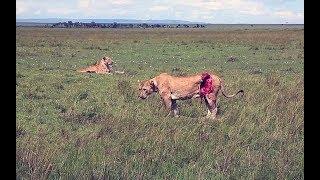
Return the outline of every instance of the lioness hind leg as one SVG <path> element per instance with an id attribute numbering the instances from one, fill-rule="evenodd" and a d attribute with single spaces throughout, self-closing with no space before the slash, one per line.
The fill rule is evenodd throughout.
<path id="1" fill-rule="evenodd" d="M 217 111 L 216 96 L 212 93 L 213 94 L 209 94 L 205 96 L 205 102 L 208 109 L 208 112 L 206 117 L 212 119 L 212 120 L 216 118 Z"/>
<path id="2" fill-rule="evenodd" d="M 209 110 L 209 108 L 206 116 L 206 117 L 211 119 L 215 119 L 216 117 L 217 111 L 217 107 L 212 110 Z"/>
<path id="3" fill-rule="evenodd" d="M 176 100 L 172 100 L 172 109 L 174 117 L 179 117 L 179 111 L 177 105 Z"/>

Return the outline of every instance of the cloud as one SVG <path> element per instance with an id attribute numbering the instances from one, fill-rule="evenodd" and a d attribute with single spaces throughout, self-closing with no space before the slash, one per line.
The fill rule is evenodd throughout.
<path id="1" fill-rule="evenodd" d="M 113 0 L 115 1 L 111 0 L 110 3 L 114 5 L 129 5 L 133 4 L 133 1 L 131 0 Z"/>
<path id="2" fill-rule="evenodd" d="M 149 8 L 150 11 L 157 12 L 165 11 L 169 9 L 169 7 L 167 6 L 163 6 L 157 5 L 155 6 L 151 6 L 153 7 Z"/>
<path id="3" fill-rule="evenodd" d="M 89 7 L 92 2 L 92 0 L 79 0 L 78 3 L 78 7 L 81 8 L 85 8 L 83 9 L 89 8 Z"/>
<path id="4" fill-rule="evenodd" d="M 78 0 L 77 5 L 79 13 L 87 17 L 96 17 L 103 16 L 103 17 L 110 16 L 108 17 L 123 15 L 127 14 L 127 9 L 129 9 L 129 5 L 133 4 L 133 0 Z"/>
<path id="5" fill-rule="evenodd" d="M 253 0 L 170 0 L 155 0 L 151 1 L 135 0 L 71 0 L 67 1 L 45 0 L 16 0 L 16 14 L 18 18 L 30 18 L 34 17 L 41 18 L 51 17 L 78 18 L 121 18 L 144 19 L 149 17 L 153 19 L 177 19 L 193 21 L 210 22 L 217 22 L 232 23 L 240 21 L 250 23 L 254 22 L 259 23 L 269 22 L 280 23 L 284 21 L 293 22 L 303 22 L 304 15 L 303 10 L 303 1 L 277 0 L 263 0 L 259 1 Z"/>
<path id="6" fill-rule="evenodd" d="M 180 11 L 176 11 L 174 14 L 175 16 L 180 18 L 180 16 L 181 18 L 183 13 Z"/>
<path id="7" fill-rule="evenodd" d="M 202 16 L 202 19 L 207 20 L 213 20 L 215 18 L 212 16 L 208 16 L 204 15 L 206 16 Z"/>
<path id="8" fill-rule="evenodd" d="M 210 19 L 213 17 L 209 15 L 212 13 L 209 11 L 193 10 L 192 9 L 190 16 L 191 20 L 205 20 Z"/>
<path id="9" fill-rule="evenodd" d="M 263 3 L 259 2 L 247 1 L 240 0 L 235 2 L 236 2 L 232 8 L 235 10 L 239 10 L 238 11 L 243 14 L 254 15 L 263 15 L 267 13 L 266 7 L 265 7 Z"/>
<path id="10" fill-rule="evenodd" d="M 27 11 L 27 4 L 25 2 L 21 1 L 17 1 L 16 4 L 16 15 L 19 15 Z"/>
<path id="11" fill-rule="evenodd" d="M 172 15 L 177 18 L 181 17 L 185 19 L 193 21 L 204 20 L 206 21 L 214 19 L 214 14 L 221 13 L 221 14 L 226 13 L 232 14 L 233 16 L 246 15 L 251 15 L 255 16 L 260 15 L 266 15 L 268 12 L 267 7 L 261 1 L 245 0 L 227 0 L 229 1 L 223 0 L 177 0 L 173 1 L 170 1 L 159 3 L 149 9 L 155 11 L 153 12 L 158 12 L 166 10 L 170 8 L 174 9 L 179 11 L 179 13 L 173 13 Z"/>
<path id="12" fill-rule="evenodd" d="M 253 12 L 257 12 L 259 11 L 264 12 L 265 8 L 262 2 L 257 1 L 245 0 L 227 0 L 229 1 L 223 0 L 177 0 L 173 2 L 175 3 L 174 4 L 181 6 L 187 6 L 195 8 L 198 8 L 202 10 L 210 10 L 214 11 L 223 10 L 233 10 L 236 12 L 245 12 L 243 13 L 249 12 L 249 14 L 253 8 Z"/>
<path id="13" fill-rule="evenodd" d="M 283 18 L 286 18 L 295 16 L 295 14 L 291 11 L 278 11 L 274 13 L 275 15 Z"/>
<path id="14" fill-rule="evenodd" d="M 127 6 L 133 4 L 133 0 L 78 0 L 78 7 L 82 9 L 88 9 L 92 8 L 99 9 L 109 9 L 113 6 Z"/>
<path id="15" fill-rule="evenodd" d="M 62 15 L 60 14 L 65 15 L 77 12 L 77 10 L 72 9 L 68 8 L 60 7 L 58 8 L 51 8 L 47 9 L 47 12 L 53 14 Z"/>
<path id="16" fill-rule="evenodd" d="M 48 0 L 44 1 L 40 1 L 34 2 L 34 0 L 18 0 L 16 3 L 16 14 L 19 19 L 20 17 L 27 18 L 31 18 L 35 17 L 40 18 L 47 16 L 51 16 L 50 17 L 54 16 L 58 17 L 62 15 L 70 14 L 77 11 L 71 7 L 70 8 L 70 4 L 66 4 L 60 1 Z"/>
<path id="17" fill-rule="evenodd" d="M 41 10 L 38 10 L 34 12 L 34 15 L 38 15 L 41 14 Z"/>
<path id="18" fill-rule="evenodd" d="M 281 10 L 283 11 L 278 11 L 274 12 L 274 16 L 275 16 L 282 19 L 283 20 L 294 21 L 299 22 L 303 22 L 304 18 L 304 14 L 300 12 L 296 13 L 292 11 L 286 10 Z"/>
<path id="19" fill-rule="evenodd" d="M 239 13 L 249 15 L 261 15 L 266 14 L 266 11 L 262 9 L 256 8 L 251 8 L 253 9 L 248 9 L 240 10 Z"/>
<path id="20" fill-rule="evenodd" d="M 297 13 L 297 17 L 300 18 L 304 18 L 304 13 Z"/>

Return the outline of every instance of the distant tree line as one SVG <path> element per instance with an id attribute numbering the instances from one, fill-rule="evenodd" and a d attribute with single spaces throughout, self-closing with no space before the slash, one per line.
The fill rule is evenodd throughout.
<path id="1" fill-rule="evenodd" d="M 61 22 L 53 24 L 51 27 L 56 28 L 205 28 L 205 25 L 201 24 L 174 24 L 176 25 L 170 24 L 158 24 L 136 23 L 138 24 L 130 23 L 115 23 L 117 22 L 111 23 L 97 23 L 93 22 L 89 23 L 75 22 L 70 21 L 66 22 Z"/>

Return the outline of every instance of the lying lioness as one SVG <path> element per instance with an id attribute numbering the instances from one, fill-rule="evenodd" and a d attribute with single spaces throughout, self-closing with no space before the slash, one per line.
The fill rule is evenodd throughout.
<path id="1" fill-rule="evenodd" d="M 108 57 L 103 57 L 101 60 L 97 61 L 97 63 L 86 68 L 81 69 L 77 70 L 78 72 L 87 73 L 93 73 L 104 74 L 108 74 L 117 73 L 122 74 L 125 72 L 119 71 L 114 71 L 113 68 L 113 61 Z"/>
<path id="2" fill-rule="evenodd" d="M 208 109 L 207 118 L 215 119 L 217 111 L 217 96 L 220 89 L 222 93 L 225 97 L 229 98 L 233 97 L 239 93 L 244 93 L 243 90 L 239 90 L 236 94 L 230 95 L 226 95 L 224 91 L 224 85 L 222 80 L 218 76 L 204 72 L 206 73 L 191 76 L 183 77 L 178 77 L 172 76 L 166 73 L 163 73 L 149 80 L 145 80 L 139 84 L 139 96 L 141 99 L 145 99 L 154 92 L 159 92 L 160 95 L 168 111 L 173 112 L 175 117 L 178 117 L 179 112 L 177 107 L 176 100 L 181 100 L 195 98 L 204 98 L 205 102 Z"/>

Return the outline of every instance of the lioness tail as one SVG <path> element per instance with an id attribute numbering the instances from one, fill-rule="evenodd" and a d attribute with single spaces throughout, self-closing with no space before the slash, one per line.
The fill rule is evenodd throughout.
<path id="1" fill-rule="evenodd" d="M 235 96 L 240 93 L 242 93 L 242 97 L 244 95 L 244 91 L 242 90 L 240 90 L 236 93 L 231 95 L 227 95 L 225 92 L 224 82 L 221 78 L 220 80 L 221 84 L 221 91 L 223 95 L 227 98 L 231 98 Z"/>

